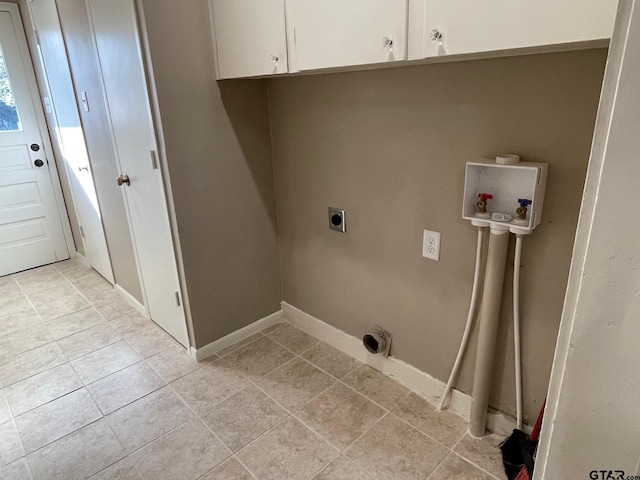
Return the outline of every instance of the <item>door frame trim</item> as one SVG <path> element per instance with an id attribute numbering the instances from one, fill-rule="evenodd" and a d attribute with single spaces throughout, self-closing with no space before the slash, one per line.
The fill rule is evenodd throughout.
<path id="1" fill-rule="evenodd" d="M 28 87 L 32 100 L 45 155 L 47 160 L 59 219 L 61 223 L 68 255 L 70 259 L 77 251 L 73 237 L 58 170 L 59 166 L 55 156 L 48 130 L 42 100 L 40 96 L 40 87 L 37 80 L 36 69 L 32 52 L 36 43 L 32 27 L 28 29 L 25 19 L 29 22 L 28 26 L 31 27 L 30 17 L 22 15 L 21 4 L 25 0 L 20 0 L 20 4 L 0 1 L 0 11 L 7 11 L 11 16 L 18 39 L 19 48 L 24 58 L 29 58 L 29 65 L 25 66 L 28 78 Z M 27 48 L 24 50 L 25 44 Z"/>

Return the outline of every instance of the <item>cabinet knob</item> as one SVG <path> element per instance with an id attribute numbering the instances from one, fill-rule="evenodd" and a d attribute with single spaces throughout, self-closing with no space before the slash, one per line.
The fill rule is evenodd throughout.
<path id="1" fill-rule="evenodd" d="M 441 41 L 443 37 L 442 33 L 439 30 L 435 29 L 430 32 L 430 37 L 432 41 Z"/>
<path id="2" fill-rule="evenodd" d="M 273 54 L 271 54 L 270 57 L 270 62 L 275 65 L 277 65 L 279 60 L 279 57 L 277 55 Z"/>
<path id="3" fill-rule="evenodd" d="M 384 48 L 391 49 L 393 46 L 393 40 L 391 37 L 387 36 L 386 36 L 382 38 L 382 47 Z"/>

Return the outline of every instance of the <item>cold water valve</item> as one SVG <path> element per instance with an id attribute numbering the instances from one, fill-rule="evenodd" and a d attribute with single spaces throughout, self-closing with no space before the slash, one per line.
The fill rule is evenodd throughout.
<path id="1" fill-rule="evenodd" d="M 516 210 L 517 217 L 513 221 L 514 223 L 522 225 L 528 225 L 527 213 L 528 209 L 527 207 L 532 204 L 532 200 L 521 198 L 518 200 L 519 206 Z"/>

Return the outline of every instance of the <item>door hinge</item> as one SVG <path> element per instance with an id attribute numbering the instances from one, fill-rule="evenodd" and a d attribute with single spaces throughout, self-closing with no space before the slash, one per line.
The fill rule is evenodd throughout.
<path id="1" fill-rule="evenodd" d="M 39 32 L 37 29 L 34 29 L 34 33 L 37 45 L 39 45 L 40 47 L 41 44 Z"/>
<path id="2" fill-rule="evenodd" d="M 150 153 L 152 168 L 154 170 L 158 169 L 157 156 L 155 151 L 151 149 Z"/>
<path id="3" fill-rule="evenodd" d="M 79 226 L 80 231 L 82 238 L 85 238 L 84 229 L 83 231 L 83 226 Z"/>
<path id="4" fill-rule="evenodd" d="M 180 296 L 178 290 L 177 292 L 176 290 L 175 295 L 176 306 L 179 307 L 181 306 Z"/>

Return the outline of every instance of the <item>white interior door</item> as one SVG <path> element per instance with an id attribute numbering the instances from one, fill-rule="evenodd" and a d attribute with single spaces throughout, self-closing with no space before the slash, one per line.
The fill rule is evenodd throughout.
<path id="1" fill-rule="evenodd" d="M 104 84 L 106 97 L 121 174 L 128 176 L 129 182 L 122 185 L 124 192 L 148 310 L 151 318 L 184 345 L 189 344 L 184 311 L 181 300 L 179 280 L 162 177 L 156 156 L 156 142 L 151 113 L 134 0 L 88 0 L 89 7 Z"/>
<path id="2" fill-rule="evenodd" d="M 32 0 L 29 4 L 32 21 L 37 31 L 39 55 L 46 75 L 46 82 L 52 109 L 50 120 L 51 134 L 57 136 L 64 158 L 58 160 L 64 162 L 70 183 L 75 208 L 80 224 L 85 255 L 90 265 L 113 284 L 114 280 L 97 197 L 82 128 L 77 107 L 75 93 L 56 7 L 55 0 Z"/>
<path id="3" fill-rule="evenodd" d="M 53 160 L 50 165 L 46 158 L 44 144 L 37 117 L 40 106 L 34 102 L 37 98 L 35 78 L 17 5 L 0 2 L 0 276 L 69 258 L 52 179 Z"/>

